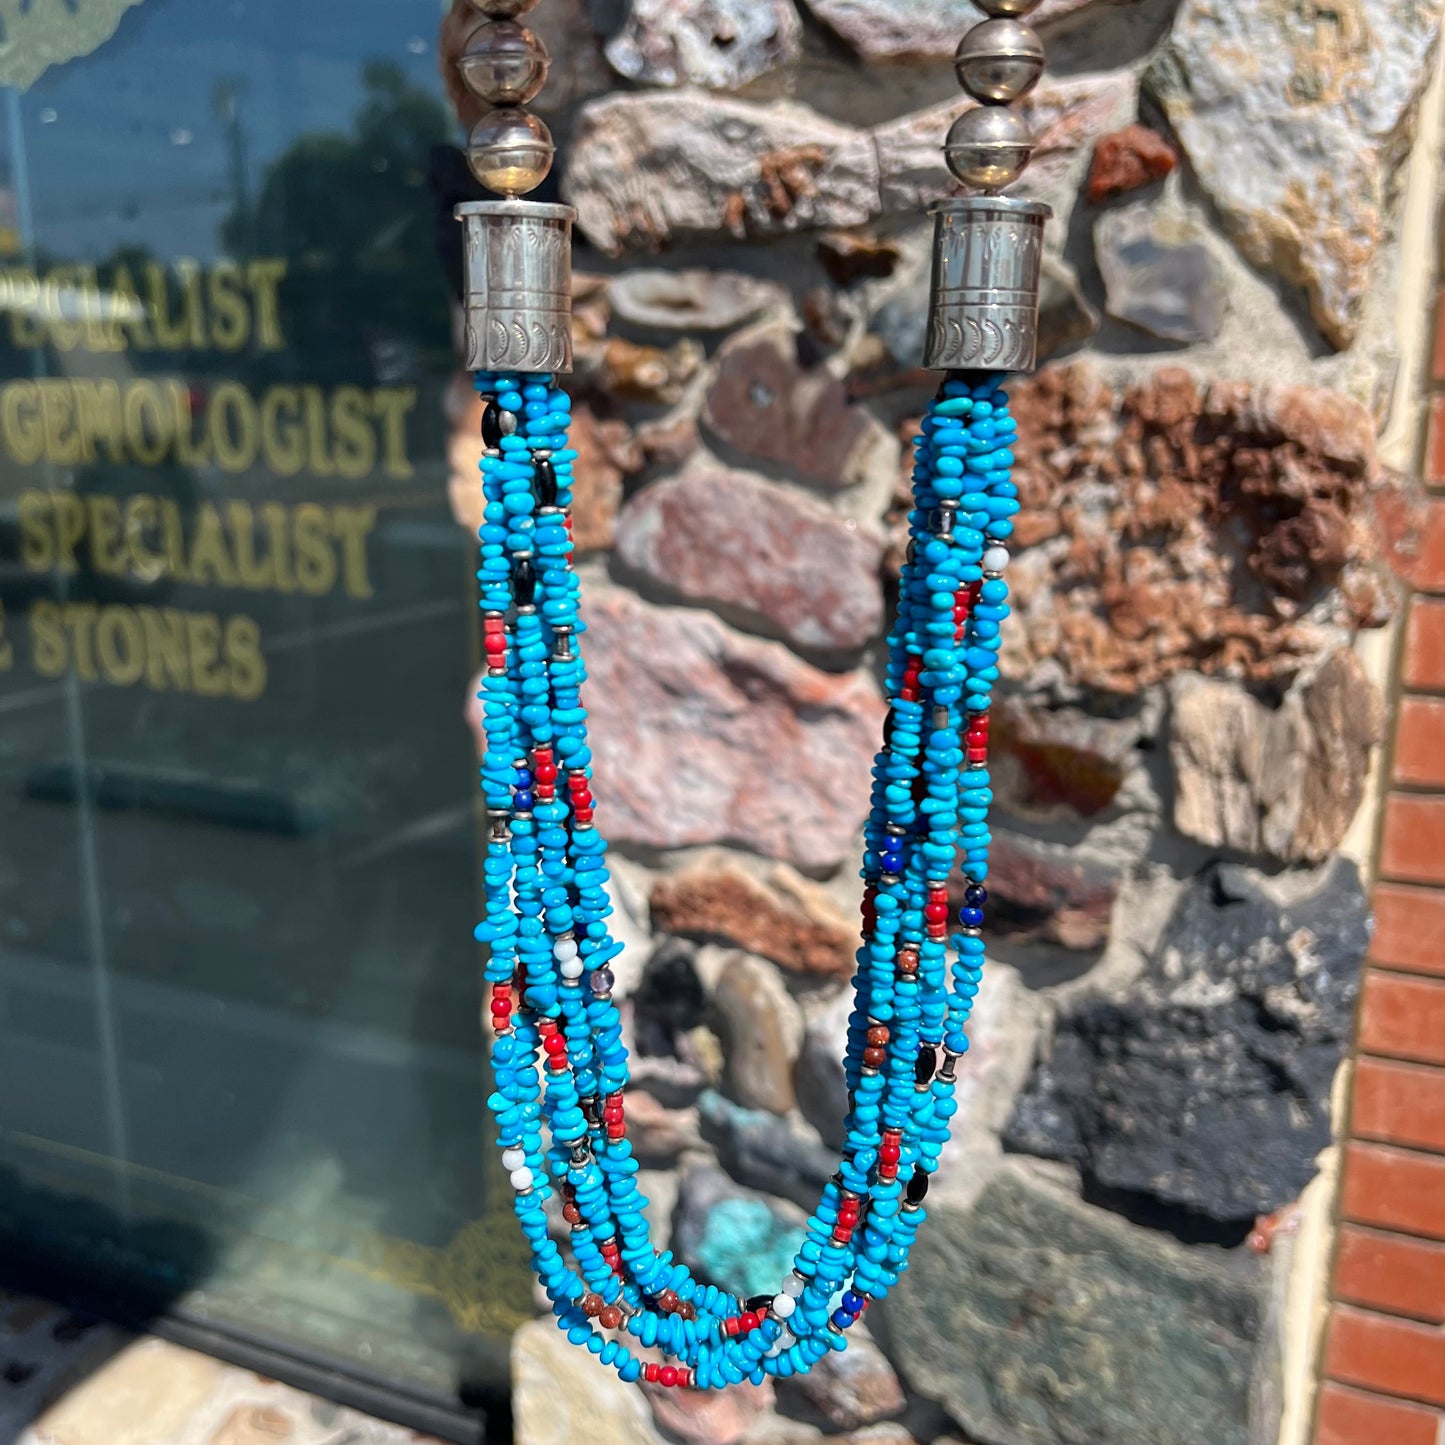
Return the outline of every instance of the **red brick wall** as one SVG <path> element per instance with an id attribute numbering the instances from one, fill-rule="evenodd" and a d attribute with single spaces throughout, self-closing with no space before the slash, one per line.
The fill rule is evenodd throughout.
<path id="1" fill-rule="evenodd" d="M 1388 502 L 1386 519 L 1397 568 L 1411 592 L 1399 662 L 1395 729 L 1381 825 L 1375 905 L 1376 929 L 1364 983 L 1341 1191 L 1331 1307 L 1321 1359 L 1324 1380 L 1317 1401 L 1315 1445 L 1445 1445 L 1445 400 L 1443 393 L 1432 401 L 1424 467 L 1429 495 L 1416 503 Z M 1436 390 L 1445 393 L 1445 312 L 1438 319 L 1432 377 Z"/>

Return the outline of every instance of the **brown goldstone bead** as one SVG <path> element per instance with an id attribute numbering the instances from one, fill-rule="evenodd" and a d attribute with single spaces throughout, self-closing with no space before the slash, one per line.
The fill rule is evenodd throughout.
<path id="1" fill-rule="evenodd" d="M 675 1292 L 669 1289 L 662 1292 L 657 1298 L 657 1306 L 660 1311 L 667 1314 L 676 1313 L 680 1302 Z"/>
<path id="2" fill-rule="evenodd" d="M 599 1320 L 600 1324 L 607 1329 L 617 1329 L 622 1323 L 623 1316 L 621 1310 L 614 1304 L 601 1309 Z"/>
<path id="3" fill-rule="evenodd" d="M 587 1293 L 581 1301 L 583 1311 L 589 1318 L 596 1318 L 602 1313 L 605 1307 L 605 1303 L 601 1297 L 595 1293 Z"/>
<path id="4" fill-rule="evenodd" d="M 887 1044 L 890 1036 L 888 1027 L 883 1026 L 875 1026 L 869 1028 L 867 1032 L 867 1043 L 874 1046 L 882 1046 Z"/>
<path id="5" fill-rule="evenodd" d="M 876 1068 L 882 1065 L 886 1060 L 886 1051 L 882 1048 L 870 1047 L 864 1050 L 863 1060 L 866 1065 Z"/>
<path id="6" fill-rule="evenodd" d="M 569 1203 L 563 1207 L 563 1218 L 569 1225 L 578 1226 L 583 1222 L 580 1210 L 575 1204 Z"/>

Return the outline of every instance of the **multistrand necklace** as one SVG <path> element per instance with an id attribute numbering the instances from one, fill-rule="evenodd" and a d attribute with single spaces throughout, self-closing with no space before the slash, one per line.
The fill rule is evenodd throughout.
<path id="1" fill-rule="evenodd" d="M 498 1139 L 536 1271 L 562 1330 L 628 1380 L 702 1389 L 803 1373 L 847 1341 L 847 1331 L 904 1271 L 956 1108 L 956 1072 L 981 976 L 989 844 L 988 714 L 1007 599 L 1008 542 L 1018 504 L 1010 477 L 1015 433 L 1000 375 L 1033 366 L 1044 206 L 991 195 L 936 206 L 934 282 L 926 364 L 947 374 L 917 436 L 907 555 L 885 673 L 888 710 L 865 833 L 863 915 L 845 1062 L 849 1107 L 840 1168 L 823 1191 L 789 1275 L 772 1295 L 741 1299 L 695 1279 L 686 1266 L 650 1243 L 625 1114 L 628 1062 L 610 965 L 622 946 L 610 936 L 606 845 L 596 826 L 570 516 L 577 452 L 569 447 L 570 400 L 554 380 L 571 365 L 569 208 L 515 200 L 546 177 L 554 148 L 544 124 L 519 108 L 541 88 L 549 63 L 538 38 L 517 22 L 538 0 L 472 0 L 486 16 L 459 63 L 467 83 L 495 108 L 474 129 L 468 155 L 477 177 L 509 200 L 465 205 L 468 363 L 484 401 L 480 588 L 485 656 L 483 788 L 491 822 L 484 871 L 486 918 L 476 936 L 487 945 Z M 1016 19 L 1038 0 L 980 0 L 991 17 L 961 42 L 956 63 L 962 85 L 984 103 L 955 122 L 944 148 L 950 170 L 968 186 L 995 192 L 1021 174 L 1033 146 L 1024 120 L 1003 106 L 1033 88 L 1044 63 L 1038 38 Z M 961 857 L 966 886 L 958 927 L 950 933 L 948 882 Z M 546 1205 L 559 1196 L 570 1249 L 552 1239 Z"/>

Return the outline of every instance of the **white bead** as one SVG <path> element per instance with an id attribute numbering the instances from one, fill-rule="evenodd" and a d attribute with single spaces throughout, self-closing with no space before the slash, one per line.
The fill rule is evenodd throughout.
<path id="1" fill-rule="evenodd" d="M 773 1316 L 781 1320 L 790 1319 L 797 1307 L 797 1301 L 789 1295 L 780 1293 L 772 1300 L 771 1311 Z"/>
<path id="2" fill-rule="evenodd" d="M 558 939 L 554 946 L 554 957 L 561 963 L 578 957 L 579 949 L 575 940 L 570 938 Z"/>
<path id="3" fill-rule="evenodd" d="M 796 1274 L 792 1274 L 785 1282 L 782 1289 L 782 1294 L 795 1300 L 801 1296 L 806 1286 L 806 1282 Z"/>
<path id="4" fill-rule="evenodd" d="M 510 1173 L 522 1169 L 526 1164 L 526 1154 L 524 1150 L 519 1148 L 512 1148 L 504 1151 L 502 1155 L 502 1162 L 505 1169 Z"/>
<path id="5" fill-rule="evenodd" d="M 514 1189 L 520 1193 L 530 1189 L 534 1182 L 534 1175 L 530 1168 L 523 1166 L 511 1172 L 510 1181 Z"/>
<path id="6" fill-rule="evenodd" d="M 584 971 L 584 965 L 580 958 L 574 957 L 562 961 L 560 967 L 561 976 L 566 980 L 573 981 L 580 979 Z"/>
<path id="7" fill-rule="evenodd" d="M 1010 554 L 1004 547 L 992 546 L 985 551 L 981 560 L 982 569 L 987 572 L 1004 572 L 1010 560 Z"/>

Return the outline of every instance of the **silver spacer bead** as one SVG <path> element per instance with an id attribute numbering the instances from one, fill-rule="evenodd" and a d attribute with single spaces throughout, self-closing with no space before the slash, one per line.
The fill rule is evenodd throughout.
<path id="1" fill-rule="evenodd" d="M 952 174 L 965 185 L 987 192 L 999 191 L 1019 179 L 1029 162 L 1035 142 L 1027 123 L 1013 111 L 1000 106 L 980 106 L 964 113 L 951 126 L 945 142 L 945 159 Z"/>
<path id="2" fill-rule="evenodd" d="M 1045 65 L 1044 46 L 1031 28 L 1015 19 L 1004 17 L 985 21 L 966 34 L 955 52 L 954 66 L 960 85 L 974 98 L 991 105 L 1005 104 L 1028 94 L 1038 82 Z"/>
<path id="3" fill-rule="evenodd" d="M 492 106 L 523 106 L 538 94 L 545 84 L 551 63 L 547 49 L 535 33 L 514 21 L 502 19 L 482 24 L 471 34 L 456 64 L 464 82 L 472 92 Z"/>

